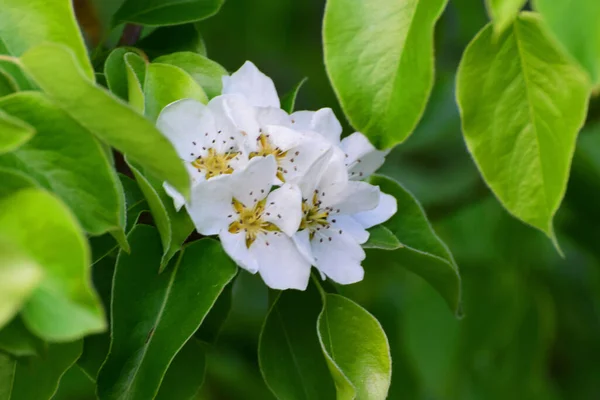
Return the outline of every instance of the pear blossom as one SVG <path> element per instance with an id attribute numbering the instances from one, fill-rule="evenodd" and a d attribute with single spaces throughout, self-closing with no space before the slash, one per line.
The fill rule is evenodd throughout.
<path id="1" fill-rule="evenodd" d="M 232 118 L 240 130 L 246 134 L 249 157 L 273 155 L 278 165 L 276 184 L 291 181 L 297 181 L 315 161 L 330 148 L 331 144 L 320 136 L 308 130 L 294 129 L 292 119 L 285 111 L 280 108 L 280 101 L 272 80 L 264 74 L 252 63 L 247 61 L 241 68 L 230 76 L 223 76 L 223 94 L 229 96 L 234 95 L 243 97 L 254 109 L 254 120 L 235 117 L 236 111 Z"/>
<path id="2" fill-rule="evenodd" d="M 364 214 L 380 207 L 379 215 L 394 214 L 397 203 L 380 202 L 380 189 L 365 182 L 349 180 L 344 162 L 331 151 L 313 165 L 299 184 L 302 195 L 302 206 L 303 214 L 299 229 L 293 238 L 300 251 L 319 271 L 323 276 L 341 284 L 349 284 L 361 281 L 365 273 L 360 263 L 366 257 L 361 245 L 369 239 L 369 233 L 361 222 L 369 224 L 377 219 Z"/>
<path id="3" fill-rule="evenodd" d="M 225 196 L 223 191 L 208 191 L 204 193 L 205 200 L 204 204 L 215 223 L 221 225 L 219 237 L 226 253 L 241 267 L 253 273 L 258 272 L 269 287 L 282 290 L 291 288 L 303 290 L 307 287 L 310 275 L 311 265 L 299 251 L 290 237 L 298 230 L 302 217 L 301 193 L 296 185 L 285 184 L 270 192 L 277 167 L 275 156 L 253 158 L 245 169 L 231 179 L 228 192 Z"/>

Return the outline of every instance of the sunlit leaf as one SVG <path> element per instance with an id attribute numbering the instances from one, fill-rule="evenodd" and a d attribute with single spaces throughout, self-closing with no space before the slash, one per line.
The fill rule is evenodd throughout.
<path id="1" fill-rule="evenodd" d="M 187 72 L 197 83 L 205 91 L 208 98 L 212 98 L 221 94 L 222 90 L 222 77 L 228 75 L 227 71 L 221 66 L 215 62 L 199 54 L 188 52 L 179 52 L 159 57 L 153 61 L 157 63 L 169 64 L 180 68 Z"/>
<path id="2" fill-rule="evenodd" d="M 457 76 L 457 98 L 461 113 L 464 136 L 468 147 L 484 179 L 505 208 L 519 219 L 541 230 L 554 240 L 553 218 L 564 196 L 577 134 L 585 119 L 589 92 L 589 84 L 584 74 L 563 55 L 548 38 L 537 15 L 523 12 L 501 36 L 494 37 L 491 25 L 486 26 L 470 44 L 464 53 Z"/>
<path id="3" fill-rule="evenodd" d="M 70 52 L 64 47 L 52 44 L 45 44 L 30 50 L 22 56 L 21 61 L 25 68 L 43 90 L 79 123 L 107 143 L 125 154 L 132 160 L 145 167 L 149 173 L 164 181 L 168 181 L 181 193 L 186 196 L 189 192 L 189 177 L 185 168 L 172 145 L 156 128 L 152 123 L 129 107 L 83 77 L 79 71 Z"/>
<path id="4" fill-rule="evenodd" d="M 423 112 L 433 85 L 433 33 L 435 24 L 448 0 L 431 0 L 409 1 L 387 0 L 378 1 L 362 0 L 329 0 L 326 7 L 323 31 L 325 62 L 331 82 L 346 115 L 354 128 L 368 136 L 376 147 L 389 148 L 405 140 L 413 131 Z"/>
<path id="5" fill-rule="evenodd" d="M 81 74 L 93 80 L 94 74 L 81 33 L 76 21 L 71 0 L 0 0 L 0 8 L 2 12 L 0 19 L 0 36 L 10 53 L 15 56 L 20 56 L 33 47 L 46 42 L 51 42 L 67 46 L 73 52 Z"/>
<path id="6" fill-rule="evenodd" d="M 494 25 L 494 29 L 496 33 L 502 33 L 514 20 L 527 1 L 528 0 L 486 0 L 486 6 Z"/>
<path id="7" fill-rule="evenodd" d="M 4 112 L 0 111 L 0 155 L 15 150 L 26 142 L 35 134 L 35 130 L 33 127 L 21 120 L 12 116 L 8 115 Z"/>
<path id="8" fill-rule="evenodd" d="M 124 209 L 124 196 L 116 174 L 109 163 L 99 142 L 67 114 L 38 92 L 22 92 L 0 99 L 0 109 L 24 121 L 38 132 L 32 139 L 15 151 L 0 157 L 0 165 L 24 172 L 41 186 L 51 191 L 63 200 L 77 217 L 84 229 L 91 234 L 96 235 L 111 231 L 123 231 L 125 222 Z"/>
<path id="9" fill-rule="evenodd" d="M 369 400 L 386 398 L 390 385 L 392 368 L 388 341 L 380 324 L 373 316 L 357 304 L 341 295 L 326 293 L 324 297 L 323 310 L 319 316 L 317 328 L 322 349 L 326 357 L 329 368 L 335 380 L 338 399 L 362 399 Z"/>
<path id="10" fill-rule="evenodd" d="M 25 252 L 42 270 L 42 279 L 22 310 L 22 317 L 28 328 L 36 335 L 51 341 L 64 341 L 77 339 L 87 334 L 103 331 L 106 325 L 102 308 L 90 284 L 89 268 L 90 260 L 87 242 L 76 221 L 67 208 L 58 200 L 47 192 L 36 189 L 25 189 L 0 199 L 0 237 L 9 238 L 14 246 Z"/>

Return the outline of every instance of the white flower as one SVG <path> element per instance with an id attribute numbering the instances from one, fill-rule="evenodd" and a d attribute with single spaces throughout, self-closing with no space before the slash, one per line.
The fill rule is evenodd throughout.
<path id="1" fill-rule="evenodd" d="M 395 202 L 380 204 L 380 188 L 367 183 L 349 180 L 344 163 L 330 152 L 316 162 L 309 170 L 300 184 L 303 200 L 303 215 L 299 230 L 293 238 L 300 251 L 322 274 L 341 284 L 350 284 L 362 280 L 364 273 L 361 263 L 366 254 L 360 245 L 368 240 L 369 234 L 355 216 L 365 219 L 363 213 L 382 207 L 381 213 L 395 212 Z"/>
<path id="2" fill-rule="evenodd" d="M 223 94 L 241 96 L 254 107 L 255 119 L 245 118 L 236 118 L 237 110 L 231 110 L 232 118 L 240 130 L 246 133 L 248 150 L 250 158 L 257 156 L 265 156 L 271 154 L 275 157 L 278 167 L 276 185 L 285 182 L 296 182 L 316 160 L 328 150 L 331 145 L 320 136 L 306 130 L 292 130 L 292 119 L 284 110 L 280 109 L 280 102 L 273 81 L 259 70 L 252 62 L 246 62 L 241 68 L 230 76 L 223 76 Z"/>
<path id="3" fill-rule="evenodd" d="M 272 182 L 277 166 L 273 156 L 253 158 L 245 169 L 230 180 L 228 186 L 229 190 L 207 191 L 203 193 L 206 216 L 210 216 L 212 223 L 220 227 L 219 237 L 225 251 L 239 266 L 253 273 L 258 272 L 269 287 L 282 290 L 291 288 L 305 290 L 310 276 L 310 263 L 300 254 L 291 237 L 297 230 L 302 218 L 300 189 L 295 185 L 285 184 L 271 192 Z"/>

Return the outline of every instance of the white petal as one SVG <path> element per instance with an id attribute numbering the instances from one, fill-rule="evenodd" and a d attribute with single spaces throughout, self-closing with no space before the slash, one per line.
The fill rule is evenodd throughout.
<path id="1" fill-rule="evenodd" d="M 283 110 L 279 108 L 273 107 L 256 107 L 256 114 L 257 120 L 260 126 L 264 127 L 268 125 L 278 125 L 282 126 L 291 127 L 291 120 L 289 115 Z"/>
<path id="2" fill-rule="evenodd" d="M 308 229 L 304 229 L 304 230 L 296 232 L 292 237 L 295 244 L 299 251 L 311 265 L 315 265 L 315 261 L 312 252 L 310 241 L 310 233 Z"/>
<path id="3" fill-rule="evenodd" d="M 267 199 L 267 204 L 263 215 L 263 219 L 274 224 L 282 230 L 286 235 L 291 236 L 296 232 L 300 224 L 302 217 L 302 197 L 299 189 L 296 185 L 284 184 L 284 185 L 270 193 Z"/>
<path id="4" fill-rule="evenodd" d="M 374 209 L 378 205 L 380 192 L 379 187 L 371 185 L 365 182 L 349 181 L 339 191 L 337 185 L 335 185 L 329 188 L 331 195 L 327 194 L 318 198 L 322 201 L 322 207 L 332 207 L 337 214 L 353 214 Z"/>
<path id="5" fill-rule="evenodd" d="M 330 149 L 324 153 L 312 163 L 305 173 L 297 179 L 297 183 L 300 188 L 303 198 L 310 199 L 321 180 L 324 173 L 325 172 L 333 154 L 333 150 Z"/>
<path id="6" fill-rule="evenodd" d="M 163 187 L 165 191 L 173 200 L 174 207 L 176 211 L 179 211 L 181 208 L 185 203 L 185 198 L 174 188 L 169 184 L 167 182 L 163 182 Z"/>
<path id="7" fill-rule="evenodd" d="M 344 215 L 340 215 L 332 219 L 331 224 L 331 230 L 335 231 L 342 232 L 341 234 L 348 234 L 355 239 L 354 240 L 360 244 L 364 243 L 368 240 L 369 236 L 369 232 L 358 222 L 353 218 L 349 216 Z"/>
<path id="8" fill-rule="evenodd" d="M 379 203 L 375 209 L 355 214 L 352 217 L 366 229 L 382 223 L 386 221 L 394 215 L 397 211 L 397 202 L 396 198 L 388 194 L 380 192 Z"/>
<path id="9" fill-rule="evenodd" d="M 304 139 L 301 143 L 289 150 L 284 158 L 279 161 L 279 165 L 282 169 L 287 182 L 297 183 L 307 174 L 312 165 L 326 153 L 332 147 L 327 141 L 318 139 L 313 136 L 299 133 Z"/>
<path id="10" fill-rule="evenodd" d="M 268 136 L 267 140 L 275 147 L 279 148 L 284 151 L 286 151 L 294 147 L 299 145 L 308 139 L 307 137 L 300 132 L 283 126 L 269 125 L 263 129 L 264 133 Z"/>
<path id="11" fill-rule="evenodd" d="M 257 261 L 260 275 L 269 287 L 280 290 L 291 289 L 305 290 L 309 282 L 311 265 L 300 253 L 296 247 L 292 239 L 281 233 L 272 232 L 261 236 L 250 246 L 250 251 Z"/>
<path id="12" fill-rule="evenodd" d="M 386 152 L 380 151 L 375 148 L 363 134 L 359 132 L 355 132 L 341 141 L 340 146 L 341 150 L 345 153 L 345 160 L 350 178 L 359 180 L 364 179 L 372 174 L 384 163 Z"/>
<path id="13" fill-rule="evenodd" d="M 247 61 L 241 68 L 230 76 L 222 76 L 223 86 L 222 94 L 240 94 L 246 97 L 252 105 L 262 107 L 280 107 L 280 103 L 273 81 L 259 70 L 252 62 Z"/>
<path id="14" fill-rule="evenodd" d="M 241 202 L 247 207 L 253 207 L 255 203 L 266 197 L 269 193 L 276 174 L 277 164 L 275 158 L 271 155 L 264 157 L 255 157 L 250 160 L 244 169 L 234 174 L 234 178 L 231 184 L 231 190 L 235 199 Z"/>
<path id="15" fill-rule="evenodd" d="M 198 157 L 201 153 L 201 149 L 205 140 L 205 132 L 215 132 L 215 121 L 211 111 L 205 105 L 195 100 L 189 99 L 185 99 L 170 104 L 163 109 L 159 115 L 157 121 L 157 127 L 170 141 L 174 146 L 177 152 L 182 159 L 188 161 L 192 161 Z"/>
<path id="16" fill-rule="evenodd" d="M 221 175 L 207 181 L 203 181 L 192 187 L 190 204 L 186 204 L 186 208 L 198 232 L 204 235 L 212 235 L 217 234 L 228 226 L 231 221 L 230 215 L 235 213 L 231 204 L 232 196 L 231 188 L 234 175 Z"/>
<path id="17" fill-rule="evenodd" d="M 257 121 L 255 108 L 251 106 L 243 96 L 237 95 L 222 95 L 214 98 L 209 102 L 208 107 L 213 113 L 217 133 L 222 132 L 215 137 L 219 151 L 223 151 L 228 149 L 233 141 L 238 145 L 234 147 L 241 147 L 241 142 L 245 142 L 247 138 L 254 139 L 258 136 L 259 126 Z"/>
<path id="18" fill-rule="evenodd" d="M 258 270 L 258 265 L 254 257 L 246 246 L 246 237 L 244 232 L 233 234 L 224 229 L 219 235 L 224 251 L 236 262 L 236 264 L 252 273 L 256 273 Z"/>
<path id="19" fill-rule="evenodd" d="M 350 235 L 329 229 L 318 231 L 311 241 L 312 251 L 315 258 L 317 269 L 326 275 L 334 281 L 341 284 L 351 284 L 362 280 L 364 276 L 364 270 L 360 264 L 365 257 L 364 251 L 358 242 Z"/>
<path id="20" fill-rule="evenodd" d="M 315 112 L 307 111 L 301 111 L 293 113 L 291 116 L 293 122 L 292 127 L 295 129 L 313 131 L 318 133 L 335 145 L 339 144 L 342 131 L 342 127 L 340 123 L 333 112 L 330 108 L 324 108 Z"/>

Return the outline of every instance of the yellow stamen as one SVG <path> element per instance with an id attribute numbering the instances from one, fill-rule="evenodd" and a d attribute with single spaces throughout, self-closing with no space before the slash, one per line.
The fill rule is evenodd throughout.
<path id="1" fill-rule="evenodd" d="M 266 134 L 260 134 L 257 141 L 258 143 L 258 151 L 250 153 L 249 157 L 251 158 L 259 156 L 264 156 L 273 155 L 276 160 L 278 165 L 287 156 L 287 151 L 284 151 L 277 147 L 273 147 L 268 138 Z M 285 182 L 282 168 L 278 166 L 277 178 L 283 182 Z"/>
<path id="2" fill-rule="evenodd" d="M 228 152 L 220 154 L 216 152 L 213 148 L 210 148 L 207 155 L 203 157 L 201 156 L 191 162 L 192 166 L 200 172 L 204 172 L 207 179 L 220 175 L 233 173 L 233 169 L 230 165 L 230 162 L 239 155 L 239 152 Z"/>
<path id="3" fill-rule="evenodd" d="M 328 218 L 330 213 L 321 209 L 316 192 L 313 196 L 311 204 L 309 204 L 307 200 L 304 200 L 302 204 L 303 217 L 299 229 L 300 230 L 309 229 L 309 234 L 311 240 L 314 236 L 316 231 L 323 227 L 329 226 Z"/>
<path id="4" fill-rule="evenodd" d="M 242 203 L 235 199 L 234 198 L 232 203 L 235 210 L 239 217 L 238 219 L 230 224 L 228 231 L 231 233 L 240 233 L 241 231 L 245 231 L 246 238 L 245 242 L 247 248 L 250 248 L 260 233 L 273 232 L 278 232 L 279 228 L 272 223 L 263 220 L 263 215 L 266 203 L 266 198 L 258 202 L 251 208 L 246 208 Z"/>

